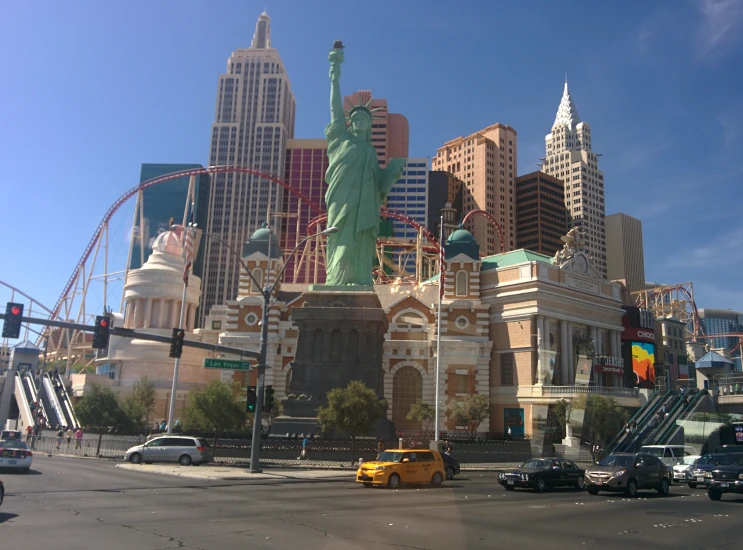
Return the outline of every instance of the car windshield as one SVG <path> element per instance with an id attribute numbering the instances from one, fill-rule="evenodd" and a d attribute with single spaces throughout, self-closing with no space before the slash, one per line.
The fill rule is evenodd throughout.
<path id="1" fill-rule="evenodd" d="M 0 447 L 6 449 L 20 449 L 27 450 L 28 448 L 25 442 L 18 440 L 2 440 L 0 443 Z"/>
<path id="2" fill-rule="evenodd" d="M 658 457 L 663 457 L 664 453 L 664 448 L 662 447 L 642 447 L 641 450 L 642 452 Z"/>
<path id="3" fill-rule="evenodd" d="M 692 464 L 700 457 L 692 456 L 694 455 L 690 456 L 685 456 L 679 464 L 680 465 L 687 465 L 687 466 Z"/>
<path id="4" fill-rule="evenodd" d="M 714 465 L 718 464 L 720 459 L 720 455 L 704 455 L 697 461 L 697 465 Z"/>
<path id="5" fill-rule="evenodd" d="M 385 451 L 380 454 L 377 460 L 381 462 L 400 462 L 402 458 L 403 454 L 402 452 Z"/>
<path id="6" fill-rule="evenodd" d="M 718 465 L 736 465 L 738 466 L 743 465 L 743 454 L 730 454 L 726 455 L 722 455 L 719 459 Z"/>
<path id="7" fill-rule="evenodd" d="M 199 439 L 198 439 L 200 446 L 209 448 L 210 446 L 206 439 L 201 438 Z"/>
<path id="8" fill-rule="evenodd" d="M 633 455 L 609 455 L 599 462 L 599 466 L 612 466 L 627 467 L 631 466 L 634 462 L 635 458 Z"/>
<path id="9" fill-rule="evenodd" d="M 528 468 L 541 469 L 550 467 L 550 462 L 546 460 L 531 459 L 522 464 L 520 468 Z"/>

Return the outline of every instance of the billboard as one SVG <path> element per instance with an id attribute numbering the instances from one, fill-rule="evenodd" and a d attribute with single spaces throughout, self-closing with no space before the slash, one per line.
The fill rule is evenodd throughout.
<path id="1" fill-rule="evenodd" d="M 655 361 L 655 348 L 654 344 L 643 342 L 632 342 L 632 363 L 635 380 L 636 385 L 643 385 L 653 387 L 655 379 L 655 371 L 654 367 Z"/>
<path id="2" fill-rule="evenodd" d="M 576 371 L 574 385 L 579 386 L 588 386 L 590 382 L 591 372 L 593 362 L 591 358 L 583 355 L 579 355 L 576 364 Z"/>
<path id="3" fill-rule="evenodd" d="M 525 432 L 524 421 L 525 417 L 523 408 L 504 408 L 504 433 L 508 433 L 508 428 L 510 427 L 512 432 L 512 436 L 523 436 Z"/>

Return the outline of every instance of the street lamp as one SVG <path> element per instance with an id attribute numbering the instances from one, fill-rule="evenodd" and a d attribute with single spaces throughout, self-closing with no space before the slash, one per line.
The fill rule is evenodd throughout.
<path id="1" fill-rule="evenodd" d="M 271 233 L 269 228 L 268 259 L 269 265 L 266 271 L 266 286 L 262 289 L 263 305 L 263 310 L 261 326 L 260 355 L 258 369 L 258 378 L 256 390 L 256 403 L 255 407 L 249 473 L 261 473 L 259 466 L 260 440 L 262 425 L 261 419 L 263 404 L 265 384 L 265 373 L 267 353 L 268 321 L 271 296 L 287 264 L 283 264 L 270 287 L 268 285 L 268 276 L 270 264 L 270 245 Z M 329 227 L 323 231 L 306 237 L 299 241 L 288 257 L 292 256 L 302 245 L 312 238 L 319 236 L 325 236 L 339 232 L 337 227 Z M 253 276 L 251 272 L 247 271 L 256 287 L 260 288 L 260 283 Z"/>

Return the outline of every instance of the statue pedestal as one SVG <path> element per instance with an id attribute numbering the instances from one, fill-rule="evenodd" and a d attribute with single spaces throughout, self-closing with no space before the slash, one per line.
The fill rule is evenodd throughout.
<path id="1" fill-rule="evenodd" d="M 570 423 L 566 423 L 566 437 L 562 441 L 562 445 L 569 447 L 574 447 L 578 446 L 578 442 L 577 438 L 573 437 L 572 432 L 572 427 Z"/>
<path id="2" fill-rule="evenodd" d="M 334 388 L 347 386 L 352 380 L 359 380 L 375 391 L 379 398 L 383 397 L 383 381 L 382 358 L 384 338 L 388 325 L 387 319 L 380 302 L 372 287 L 326 287 L 322 285 L 313 285 L 311 290 L 304 294 L 305 302 L 304 307 L 293 310 L 292 317 L 298 328 L 298 338 L 295 359 L 291 365 L 291 373 L 287 397 L 283 402 L 285 416 L 276 419 L 272 427 L 272 434 L 295 433 L 320 433 L 316 418 L 317 409 L 326 403 L 327 392 Z M 390 437 L 383 425 L 385 421 L 377 425 L 377 437 Z"/>

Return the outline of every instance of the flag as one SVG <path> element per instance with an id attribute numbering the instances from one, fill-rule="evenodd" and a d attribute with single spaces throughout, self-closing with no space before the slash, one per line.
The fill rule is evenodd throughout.
<path id="1" fill-rule="evenodd" d="M 190 218 L 190 221 L 183 232 L 183 255 L 185 262 L 183 277 L 184 284 L 188 286 L 189 273 L 193 263 L 194 226 L 193 213 L 193 206 L 192 206 Z"/>
<path id="2" fill-rule="evenodd" d="M 439 280 L 440 288 L 440 298 L 443 298 L 444 294 L 445 264 L 444 232 L 443 214 L 440 219 L 440 237 L 439 241 L 440 253 L 440 276 Z"/>

